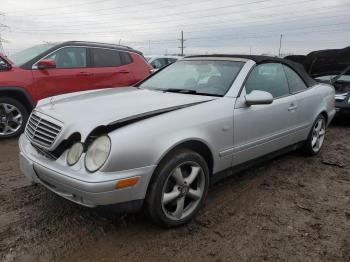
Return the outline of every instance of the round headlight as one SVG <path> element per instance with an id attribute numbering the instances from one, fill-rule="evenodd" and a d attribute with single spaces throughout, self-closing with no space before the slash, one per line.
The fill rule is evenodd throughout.
<path id="1" fill-rule="evenodd" d="M 111 146 L 111 142 L 108 136 L 103 136 L 99 137 L 95 140 L 93 142 L 89 147 L 86 154 L 85 159 L 85 166 L 88 171 L 93 172 L 98 171 L 96 170 L 100 169 L 107 159 L 110 152 Z"/>
<path id="2" fill-rule="evenodd" d="M 81 156 L 83 152 L 83 145 L 80 143 L 75 143 L 70 149 L 67 155 L 67 163 L 70 167 L 71 166 L 77 163 Z"/>

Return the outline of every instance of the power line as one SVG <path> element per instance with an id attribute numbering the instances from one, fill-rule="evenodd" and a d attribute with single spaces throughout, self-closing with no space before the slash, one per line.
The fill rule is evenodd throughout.
<path id="1" fill-rule="evenodd" d="M 185 14 L 199 14 L 195 17 L 191 17 L 191 20 L 198 18 L 204 18 L 213 17 L 213 10 L 217 10 L 224 9 L 224 13 L 216 13 L 217 16 L 230 15 L 234 14 L 231 9 L 228 11 L 227 9 L 255 4 L 258 2 L 254 1 L 256 2 L 251 2 L 238 4 L 221 6 L 213 8 L 195 9 L 196 10 L 181 11 L 181 16 Z M 146 22 L 142 22 L 122 24 L 118 22 L 118 26 L 148 26 L 152 24 L 157 24 L 167 22 L 171 22 L 175 19 L 170 17 L 177 17 L 180 15 L 178 11 L 171 14 L 159 15 L 156 18 L 153 14 L 149 16 L 142 16 L 142 19 L 147 19 Z M 303 0 L 301 1 L 295 2 L 288 4 L 282 4 L 264 7 L 260 7 L 257 11 L 267 9 L 271 10 L 276 7 L 284 7 L 299 4 L 308 3 L 319 0 Z M 74 20 L 74 25 L 79 27 L 78 30 L 83 25 L 93 25 L 94 27 L 99 24 L 104 25 L 104 27 L 109 20 L 100 21 L 99 23 L 93 22 L 82 22 L 78 23 Z M 205 12 L 207 11 L 210 13 L 206 15 L 200 14 L 201 12 Z M 131 19 L 134 17 L 127 15 L 126 19 Z M 137 19 L 141 19 L 139 15 L 133 18 Z M 74 13 L 73 19 L 76 20 L 76 13 Z M 113 13 L 111 18 L 115 18 L 115 13 Z M 270 1 L 274 1 L 272 0 L 264 0 L 265 2 Z M 109 16 L 103 15 L 104 19 Z M 152 22 L 149 22 L 149 18 L 153 20 Z M 98 14 L 95 14 L 94 17 L 98 17 Z M 55 21 L 57 21 L 57 16 L 55 16 Z M 50 20 L 45 19 L 46 23 Z M 65 19 L 68 24 L 70 22 Z M 70 23 L 70 28 L 73 26 Z M 180 8 L 183 5 L 179 5 Z M 80 15 L 79 18 L 83 18 Z M 64 19 L 61 16 L 60 19 Z M 45 27 L 40 26 L 44 29 Z M 91 17 L 91 15 L 88 16 Z"/>
<path id="2" fill-rule="evenodd" d="M 221 29 L 221 31 L 226 30 L 224 31 L 231 30 L 235 30 L 245 28 L 245 27 L 249 27 L 249 25 L 243 26 L 239 25 L 237 28 L 237 26 L 229 27 Z M 346 24 L 347 25 L 349 23 L 328 23 L 324 25 L 320 25 L 312 26 L 311 27 L 316 27 L 333 26 L 337 26 Z M 271 23 L 271 25 L 278 25 L 286 23 L 289 23 L 294 20 L 288 20 L 284 19 L 282 22 L 277 22 Z M 204 30 L 190 30 L 186 33 L 192 33 L 197 32 L 195 33 L 202 32 L 207 32 L 207 28 Z M 302 29 L 310 27 L 310 26 L 306 27 L 304 26 L 302 27 L 290 29 L 284 29 L 288 31 L 298 29 Z M 306 21 L 312 19 L 312 17 L 308 16 L 306 16 L 308 17 L 302 20 Z M 257 21 L 254 21 L 254 23 L 259 22 L 260 24 L 265 20 L 261 20 Z M 246 24 L 250 24 L 249 22 L 247 23 L 241 23 L 242 25 Z M 221 35 L 217 36 L 217 38 L 218 38 L 222 37 L 222 33 Z M 265 27 L 270 24 L 268 24 L 264 24 L 263 26 Z M 292 18 L 296 18 L 299 16 L 292 16 Z M 98 32 L 94 32 L 95 35 L 99 34 Z M 27 32 L 21 31 L 19 32 L 24 33 L 26 33 Z M 298 21 L 302 21 L 299 19 L 295 20 Z M 86 32 L 82 32 L 85 34 L 86 34 Z M 60 34 L 62 33 L 58 33 L 56 34 Z M 72 34 L 74 33 L 70 33 L 68 34 Z M 338 16 L 335 17 L 339 17 L 339 14 Z M 322 19 L 325 20 L 326 18 Z M 194 37 L 190 38 L 193 39 L 193 38 Z"/>
<path id="3" fill-rule="evenodd" d="M 277 18 L 283 19 L 283 21 L 276 23 L 276 21 L 273 22 L 272 25 L 289 22 L 285 20 L 290 17 L 290 18 L 294 18 L 288 21 L 301 21 L 295 18 L 302 18 L 302 20 L 309 20 L 313 18 L 318 18 L 323 14 L 329 14 L 330 10 L 314 13 L 317 9 L 313 9 L 311 14 L 307 13 L 297 16 L 294 15 L 286 17 L 282 15 L 286 14 L 290 14 L 290 11 L 282 13 L 280 12 L 276 14 L 272 13 L 272 14 L 260 16 L 255 16 L 268 19 L 260 19 L 252 21 L 246 22 L 241 22 L 237 28 L 241 28 L 243 24 L 244 25 L 259 23 L 271 20 L 272 21 Z M 199 26 L 195 22 L 196 26 L 190 28 L 205 28 L 206 30 L 210 28 L 215 27 L 222 24 L 226 25 L 230 22 L 222 21 L 224 22 L 205 24 L 201 23 Z M 83 34 L 96 34 L 103 33 L 104 35 L 108 33 L 114 33 L 121 32 L 119 33 L 125 32 L 118 30 L 111 30 L 107 32 L 96 31 L 92 32 L 92 31 L 88 32 L 82 31 L 82 28 L 79 28 L 79 31 Z M 40 29 L 32 30 L 23 29 L 15 30 L 18 32 L 24 33 L 29 32 L 33 33 L 38 32 L 52 32 L 52 28 L 44 31 Z M 156 28 L 152 28 L 152 32 L 158 31 L 167 28 L 172 28 L 177 29 L 172 26 L 162 26 L 161 29 L 158 25 L 158 30 Z M 341 17 L 339 11 L 336 16 L 321 17 L 325 19 L 333 18 L 337 18 Z M 55 34 L 60 34 L 65 35 L 76 34 L 72 32 L 67 33 L 63 32 L 55 32 Z M 200 32 L 203 30 L 191 31 L 191 30 L 187 33 Z M 348 18 L 348 10 L 343 10 L 343 11 Z M 148 30 L 143 29 L 142 32 L 146 32 Z M 140 30 L 133 30 L 134 33 Z M 122 25 L 118 25 L 118 28 L 122 27 Z M 324 10 L 324 8 L 320 8 L 318 9 Z M 108 27 L 113 29 L 113 26 Z M 233 27 L 228 27 L 231 28 Z"/>
<path id="4" fill-rule="evenodd" d="M 151 4 L 159 4 L 159 0 L 155 0 L 157 1 L 153 1 L 145 3 L 140 3 L 122 6 L 118 6 L 98 9 L 94 8 L 93 11 L 95 12 L 94 17 L 98 17 L 101 16 L 106 17 L 106 15 L 110 15 L 114 16 L 116 15 L 115 10 L 119 11 L 119 17 L 121 14 L 121 10 L 126 7 L 128 8 L 130 7 L 137 8 Z M 210 8 L 208 9 L 206 8 L 202 10 L 213 10 L 225 8 L 244 6 L 261 3 L 275 1 L 277 0 L 253 0 L 255 1 L 239 3 L 231 4 L 219 7 Z M 72 11 L 61 13 L 55 11 L 50 14 L 42 14 L 41 15 L 39 11 L 40 18 L 44 17 L 49 16 L 49 18 L 53 17 L 54 20 L 57 16 L 61 16 L 61 18 L 72 18 L 76 19 L 77 11 Z M 183 7 L 184 3 L 177 3 L 179 4 L 165 6 L 153 7 L 152 5 L 152 10 L 163 9 L 171 10 L 175 7 Z M 182 11 L 180 15 L 188 13 L 198 12 L 203 11 L 200 9 L 189 11 Z M 38 17 L 38 12 L 34 14 L 30 14 L 29 15 L 27 11 L 26 17 Z M 80 16 L 80 18 L 91 18 L 91 14 L 89 14 L 84 16 Z M 168 14 L 164 16 L 175 15 L 179 15 L 178 11 L 173 13 L 174 14 Z M 187 7 L 189 4 L 196 4 L 198 7 L 198 3 L 193 2 L 191 3 L 185 3 Z M 200 3 L 207 2 L 212 2 L 212 0 L 204 0 Z M 101 13 L 100 11 L 111 11 L 106 13 Z M 154 18 L 154 14 L 151 14 L 148 16 Z M 138 15 L 133 18 L 139 18 L 139 15 Z M 134 14 L 136 9 L 132 10 Z M 144 9 L 141 9 L 144 15 Z M 308 0 L 311 1 L 319 1 L 317 0 Z M 129 17 L 131 15 L 125 14 Z M 98 15 L 96 12 L 100 12 Z M 23 17 L 22 15 L 18 17 Z"/>

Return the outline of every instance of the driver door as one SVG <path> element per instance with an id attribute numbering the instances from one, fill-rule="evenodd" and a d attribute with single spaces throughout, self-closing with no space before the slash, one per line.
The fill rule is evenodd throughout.
<path id="1" fill-rule="evenodd" d="M 287 80 L 282 65 L 278 63 L 264 63 L 256 66 L 251 72 L 239 97 L 236 101 L 234 113 L 234 145 L 233 166 L 256 158 L 283 148 L 291 144 L 293 140 L 292 138 L 294 130 L 297 125 L 297 105 L 294 96 L 290 94 Z M 271 93 L 274 98 L 272 104 L 260 105 L 254 105 L 248 106 L 245 102 L 245 96 L 254 90 L 259 90 Z"/>
<path id="2" fill-rule="evenodd" d="M 89 90 L 92 75 L 91 68 L 87 68 L 87 49 L 84 47 L 65 47 L 56 51 L 45 58 L 44 59 L 54 60 L 56 64 L 56 68 L 46 69 L 32 69 L 36 89 L 39 96 L 43 98 L 66 93 Z"/>

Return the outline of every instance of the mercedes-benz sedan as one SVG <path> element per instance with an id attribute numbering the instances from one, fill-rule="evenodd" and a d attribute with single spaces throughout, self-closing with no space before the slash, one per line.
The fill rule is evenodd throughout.
<path id="1" fill-rule="evenodd" d="M 40 101 L 31 115 L 24 134 L 20 138 L 20 167 L 26 176 L 57 194 L 78 204 L 89 207 L 108 206 L 131 212 L 145 207 L 154 222 L 164 226 L 177 226 L 188 222 L 194 217 L 205 200 L 210 182 L 281 153 L 301 147 L 310 155 L 318 154 L 326 136 L 326 128 L 334 116 L 334 90 L 332 86 L 315 82 L 298 66 L 286 60 L 268 57 L 225 55 L 187 57 L 164 68 L 135 86 L 123 88 L 84 92 L 54 97 Z"/>

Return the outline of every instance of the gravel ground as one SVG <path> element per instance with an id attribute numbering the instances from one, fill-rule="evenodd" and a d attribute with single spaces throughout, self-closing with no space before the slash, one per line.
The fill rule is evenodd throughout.
<path id="1" fill-rule="evenodd" d="M 319 156 L 308 158 L 296 152 L 286 155 L 227 179 L 212 187 L 205 206 L 194 221 L 188 225 L 177 229 L 166 230 L 155 227 L 142 214 L 121 216 L 80 207 L 53 194 L 40 186 L 30 184 L 28 180 L 20 174 L 18 166 L 18 149 L 16 140 L 1 140 L 0 150 L 0 261 L 167 261 L 326 261 L 350 261 L 350 125 L 337 125 L 330 126 L 324 148 Z"/>

